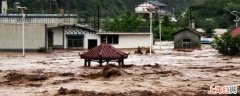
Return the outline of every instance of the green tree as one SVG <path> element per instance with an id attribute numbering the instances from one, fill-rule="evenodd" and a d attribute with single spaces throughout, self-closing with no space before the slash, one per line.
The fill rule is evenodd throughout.
<path id="1" fill-rule="evenodd" d="M 144 21 L 140 18 L 142 17 L 139 17 L 135 14 L 134 13 L 126 12 L 127 13 L 123 13 L 121 16 L 111 19 L 112 18 L 108 18 L 104 25 L 104 30 L 107 31 L 113 31 L 124 32 L 122 31 L 128 32 L 132 32 L 137 31 L 140 26 L 146 25 L 146 21 Z"/>
<path id="2" fill-rule="evenodd" d="M 229 32 L 225 33 L 222 37 L 215 37 L 215 40 L 213 44 L 213 47 L 219 51 L 219 53 L 223 54 L 224 55 L 232 55 L 230 56 L 240 55 L 240 36 L 236 37 L 232 37 L 230 33 L 231 32 Z"/>
<path id="3" fill-rule="evenodd" d="M 212 19 L 208 19 L 206 20 L 202 20 L 201 26 L 207 35 L 210 37 L 213 35 L 214 31 L 214 30 L 216 27 L 217 26 L 215 21 Z"/>
<path id="4" fill-rule="evenodd" d="M 202 20 L 206 19 L 207 18 L 211 18 L 216 21 L 215 23 L 216 27 L 221 28 L 227 28 L 232 25 L 234 25 L 234 22 L 235 16 L 234 16 L 229 12 L 234 11 L 240 11 L 240 0 L 204 0 L 204 2 L 202 3 L 198 3 L 191 6 L 193 8 L 192 12 L 192 16 L 196 22 L 196 26 L 200 28 L 203 27 L 205 27 L 206 26 L 202 24 L 198 24 L 203 22 Z M 189 15 L 189 10 L 187 10 L 186 14 Z M 182 22 L 187 22 L 188 19 L 185 21 Z M 189 18 L 187 17 L 189 16 L 185 17 L 185 18 Z"/>
<path id="5" fill-rule="evenodd" d="M 175 22 L 171 22 L 169 16 L 164 16 L 162 22 L 162 24 L 161 31 L 162 29 L 161 34 L 161 39 L 164 40 L 173 40 L 173 38 L 172 34 L 181 28 L 179 24 Z M 154 26 L 154 38 L 157 39 L 158 39 L 160 35 L 159 35 L 160 33 L 159 32 L 160 28 L 159 30 L 159 26 L 160 25 L 156 24 Z"/>

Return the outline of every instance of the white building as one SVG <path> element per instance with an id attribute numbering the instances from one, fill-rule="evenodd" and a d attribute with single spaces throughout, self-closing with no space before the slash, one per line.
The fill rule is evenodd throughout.
<path id="1" fill-rule="evenodd" d="M 90 49 L 98 45 L 105 40 L 108 43 L 112 45 L 117 48 L 137 48 L 138 46 L 143 47 L 148 47 L 149 45 L 148 40 L 149 42 L 149 32 L 98 32 L 86 26 L 80 25 L 77 24 L 77 16 L 73 14 L 68 15 L 66 14 L 63 16 L 59 14 L 27 14 L 25 21 L 25 46 L 26 50 L 37 50 L 41 48 L 47 49 L 51 48 L 60 49 Z M 9 14 L 7 15 L 0 15 L 0 50 L 21 50 L 22 46 L 22 19 L 20 14 Z"/>
<path id="2" fill-rule="evenodd" d="M 100 37 L 101 42 L 106 42 L 110 44 L 116 48 L 137 48 L 138 46 L 141 47 L 145 47 L 143 48 L 149 47 L 150 44 L 149 43 L 150 33 L 148 32 L 100 32 L 102 33 L 97 33 L 101 38 Z"/>
<path id="3" fill-rule="evenodd" d="M 65 25 L 72 25 L 77 23 L 77 15 L 71 14 L 66 14 L 63 16 L 59 14 L 27 14 L 25 20 L 25 36 L 24 34 L 25 40 L 25 48 L 28 50 L 36 50 L 42 48 L 49 48 L 51 44 L 51 35 L 48 29 L 54 27 Z M 22 24 L 23 19 L 21 14 L 11 14 L 3 15 L 4 14 L 0 15 L 0 50 L 18 50 L 22 48 L 23 39 L 22 34 L 23 36 L 22 27 L 23 29 Z"/>
<path id="4" fill-rule="evenodd" d="M 2 4 L 2 8 L 4 9 L 0 15 L 0 50 L 22 50 L 23 46 L 23 39 L 26 46 L 24 46 L 27 51 L 43 49 L 53 49 L 51 48 L 58 49 L 90 49 L 98 45 L 103 42 L 111 44 L 117 48 L 137 48 L 138 46 L 143 47 L 147 47 L 151 44 L 148 44 L 150 34 L 147 32 L 99 32 L 90 28 L 90 27 L 82 25 L 78 25 L 78 16 L 75 14 L 63 14 L 65 13 L 57 14 L 26 14 L 26 17 L 23 19 L 21 14 L 7 14 L 7 1 L 3 0 Z M 24 31 L 25 29 L 24 36 L 25 40 L 23 37 L 23 21 L 25 22 Z"/>
<path id="5" fill-rule="evenodd" d="M 149 43 L 150 33 L 148 32 L 97 32 L 90 28 L 87 28 L 83 26 L 76 24 L 77 25 L 69 26 L 61 26 L 50 28 L 48 30 L 53 33 L 53 44 L 52 44 L 54 48 L 74 49 L 90 49 L 99 45 L 102 43 L 106 43 L 110 44 L 116 48 L 124 49 L 127 48 L 147 47 L 149 47 L 150 44 Z"/>
<path id="6" fill-rule="evenodd" d="M 165 14 L 167 6 L 166 4 L 162 3 L 157 0 L 147 0 L 137 6 L 135 9 L 135 12 L 141 14 L 145 14 L 149 13 L 148 10 L 149 8 L 153 8 L 157 10 L 157 12 L 163 14 L 161 15 Z"/>

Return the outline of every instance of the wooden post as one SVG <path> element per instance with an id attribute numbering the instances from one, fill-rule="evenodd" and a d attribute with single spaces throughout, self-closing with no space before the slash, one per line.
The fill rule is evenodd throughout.
<path id="1" fill-rule="evenodd" d="M 109 60 L 106 60 L 108 66 L 109 63 Z"/>
<path id="2" fill-rule="evenodd" d="M 101 67 L 102 65 L 102 60 L 100 58 L 99 63 Z"/>
<path id="3" fill-rule="evenodd" d="M 120 67 L 121 63 L 121 60 L 119 58 L 118 60 L 118 64 Z"/>
<path id="4" fill-rule="evenodd" d="M 88 63 L 88 67 L 91 67 L 91 60 L 89 58 Z"/>
<path id="5" fill-rule="evenodd" d="M 124 66 L 124 59 L 122 59 L 122 66 Z"/>
<path id="6" fill-rule="evenodd" d="M 88 66 L 87 65 L 87 61 L 88 60 L 84 59 L 84 67 Z"/>

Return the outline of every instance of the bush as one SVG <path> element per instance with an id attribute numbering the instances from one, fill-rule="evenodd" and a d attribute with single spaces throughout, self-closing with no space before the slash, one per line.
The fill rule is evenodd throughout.
<path id="1" fill-rule="evenodd" d="M 42 47 L 37 50 L 37 51 L 41 53 L 42 53 L 46 52 L 46 48 Z"/>
<path id="2" fill-rule="evenodd" d="M 147 48 L 145 53 L 148 54 L 150 53 L 150 48 Z M 151 50 L 153 54 L 154 53 L 155 53 L 153 49 Z"/>
<path id="3" fill-rule="evenodd" d="M 230 33 L 230 32 L 225 33 L 222 37 L 215 37 L 215 39 L 213 43 L 213 46 L 216 50 L 220 51 L 218 52 L 224 55 L 236 56 L 238 55 L 239 57 L 240 53 L 240 46 L 239 48 L 240 40 L 240 36 L 236 37 L 232 37 Z"/>
<path id="4" fill-rule="evenodd" d="M 142 49 L 143 48 L 139 47 L 138 48 L 135 52 L 135 54 L 143 54 Z"/>

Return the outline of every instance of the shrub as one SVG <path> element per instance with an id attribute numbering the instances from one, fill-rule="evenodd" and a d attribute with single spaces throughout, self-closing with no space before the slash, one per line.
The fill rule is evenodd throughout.
<path id="1" fill-rule="evenodd" d="M 37 50 L 37 51 L 41 53 L 42 53 L 46 52 L 46 48 L 42 47 Z"/>
<path id="2" fill-rule="evenodd" d="M 232 37 L 230 33 L 231 32 L 228 32 L 224 34 L 223 33 L 222 37 L 215 37 L 215 39 L 213 43 L 213 47 L 217 50 L 220 51 L 218 52 L 224 55 L 228 55 L 233 56 L 240 55 L 240 46 L 239 48 L 240 40 L 240 36 L 236 37 Z"/>

